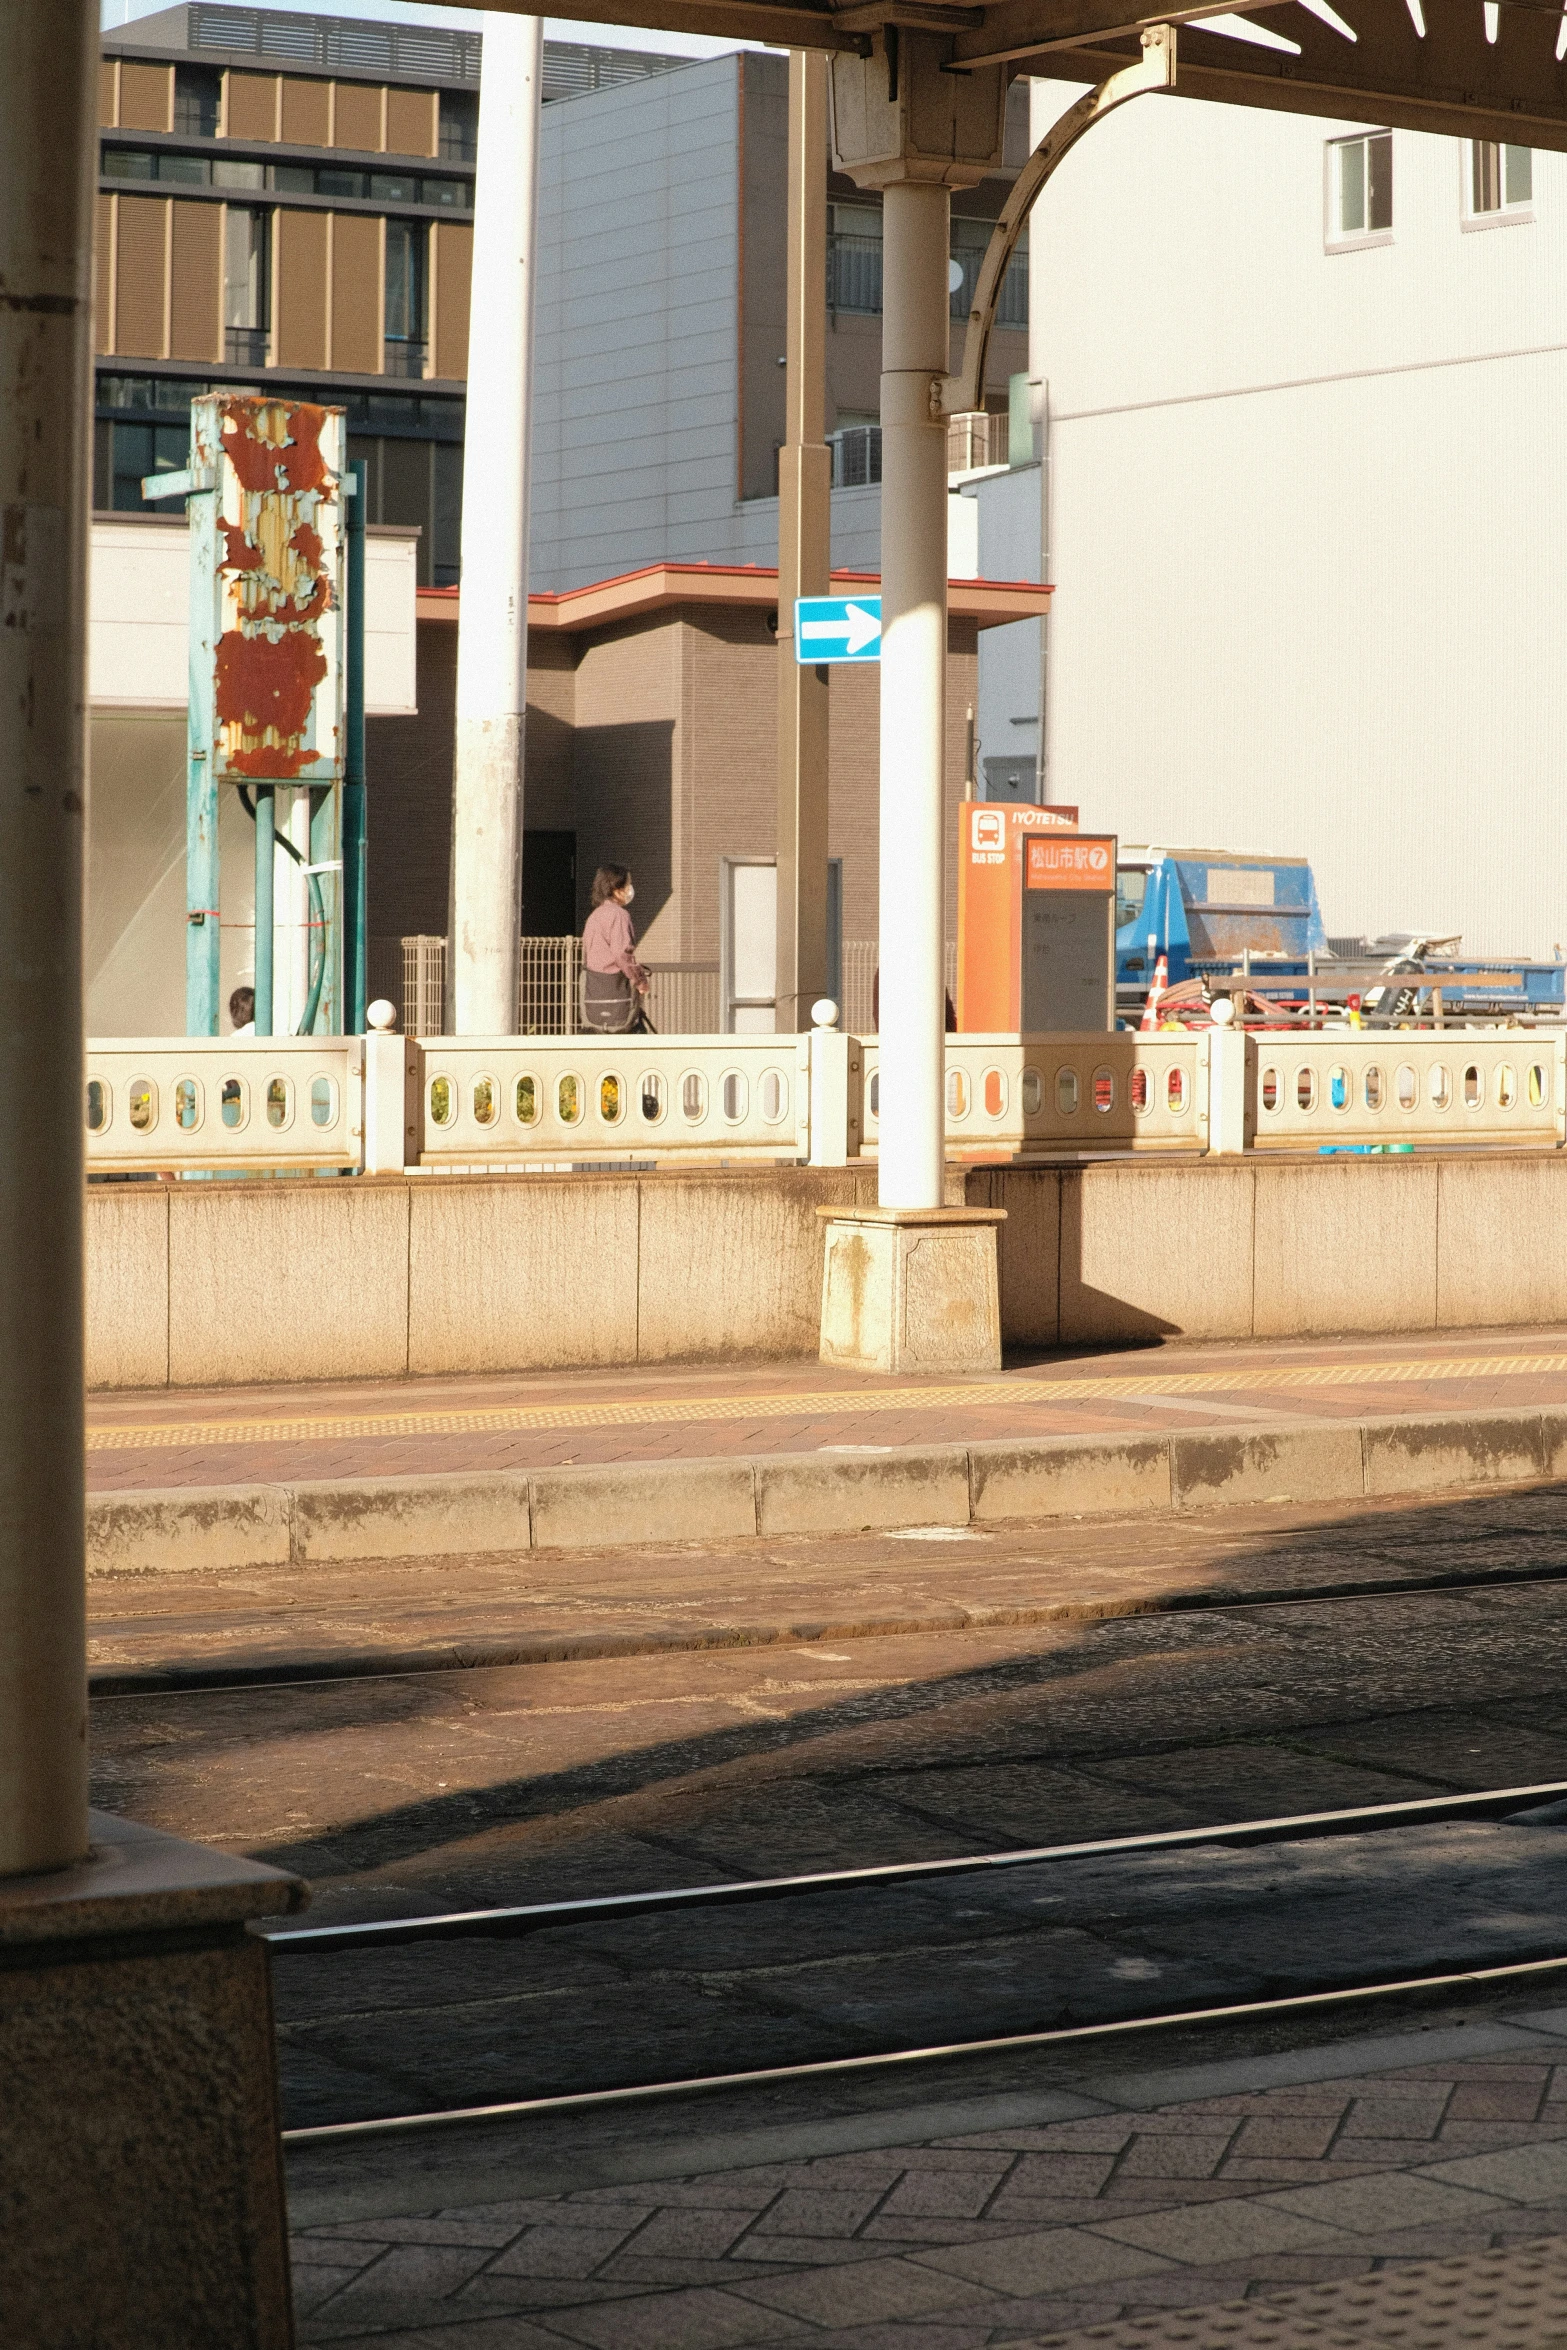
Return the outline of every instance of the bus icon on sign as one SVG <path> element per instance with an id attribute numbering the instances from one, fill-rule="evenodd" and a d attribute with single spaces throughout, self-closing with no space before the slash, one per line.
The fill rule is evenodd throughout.
<path id="1" fill-rule="evenodd" d="M 972 847 L 976 850 L 999 850 L 1005 846 L 1005 821 L 1003 813 L 996 809 L 975 808 L 972 822 Z"/>

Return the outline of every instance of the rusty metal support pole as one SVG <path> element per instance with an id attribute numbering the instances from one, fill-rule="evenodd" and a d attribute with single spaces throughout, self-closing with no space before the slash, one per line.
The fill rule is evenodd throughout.
<path id="1" fill-rule="evenodd" d="M 791 51 L 789 70 L 785 443 L 779 454 L 777 928 L 776 1027 L 787 1033 L 810 1029 L 810 1006 L 827 987 L 829 673 L 825 666 L 802 666 L 795 657 L 794 616 L 796 598 L 829 593 L 831 460 L 825 441 L 826 208 L 828 125 L 828 66 L 824 52 Z"/>
<path id="2" fill-rule="evenodd" d="M 83 852 L 85 827 L 86 581 L 98 20 L 97 0 L 59 0 L 48 8 L 13 4 L 0 10 L 0 1818 L 0 1876 L 60 1869 L 84 1856 L 88 1845 L 84 1596 L 82 1216 L 84 1141 L 82 1007 Z"/>

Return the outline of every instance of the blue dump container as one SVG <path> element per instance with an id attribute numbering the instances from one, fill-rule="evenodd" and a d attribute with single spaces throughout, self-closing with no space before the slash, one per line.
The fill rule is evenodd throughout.
<path id="1" fill-rule="evenodd" d="M 1308 954 L 1327 955 L 1328 944 L 1309 863 L 1305 859 L 1215 851 L 1123 848 L 1118 866 L 1117 911 L 1117 980 L 1128 987 L 1150 983 L 1160 954 L 1167 958 L 1169 985 L 1178 984 L 1206 963 L 1238 961 L 1248 951 L 1262 962 L 1305 965 Z"/>

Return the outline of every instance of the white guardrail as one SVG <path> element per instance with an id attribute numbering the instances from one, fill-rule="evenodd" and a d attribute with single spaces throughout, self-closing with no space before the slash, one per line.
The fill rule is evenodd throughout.
<path id="1" fill-rule="evenodd" d="M 483 1172 L 617 1162 L 842 1164 L 877 1151 L 881 1080 L 877 1041 L 820 1030 L 808 1036 L 450 1038 L 156 1039 L 89 1041 L 85 1114 L 88 1168 L 93 1174 L 420 1169 Z M 947 1038 L 947 1155 L 972 1160 L 1095 1153 L 1356 1149 L 1379 1145 L 1561 1147 L 1567 1140 L 1567 1029 L 1281 1033 L 1212 1031 Z"/>
<path id="2" fill-rule="evenodd" d="M 359 1169 L 363 1158 L 363 1039 L 330 1037 L 88 1040 L 85 1111 L 89 1173 L 301 1168 Z"/>

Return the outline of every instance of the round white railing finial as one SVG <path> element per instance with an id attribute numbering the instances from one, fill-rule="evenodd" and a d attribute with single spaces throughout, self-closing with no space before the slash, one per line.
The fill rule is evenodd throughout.
<path id="1" fill-rule="evenodd" d="M 365 1016 L 368 1029 L 379 1032 L 391 1031 L 395 1028 L 398 1016 L 396 1006 L 388 999 L 380 998 L 372 1001 L 366 1008 Z"/>
<path id="2" fill-rule="evenodd" d="M 1233 998 L 1226 995 L 1215 999 L 1211 1007 L 1211 1017 L 1214 1024 L 1220 1026 L 1227 1026 L 1235 1020 L 1235 1008 Z"/>
<path id="3" fill-rule="evenodd" d="M 836 1001 L 828 997 L 824 996 L 815 1001 L 811 1008 L 811 1018 L 814 1026 L 821 1029 L 831 1029 L 836 1027 L 839 1017 L 839 1006 Z"/>

